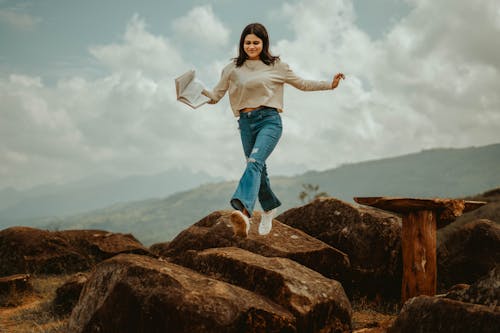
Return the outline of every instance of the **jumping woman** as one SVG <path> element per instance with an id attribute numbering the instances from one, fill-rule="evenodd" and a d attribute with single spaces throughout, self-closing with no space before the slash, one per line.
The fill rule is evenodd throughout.
<path id="1" fill-rule="evenodd" d="M 247 160 L 246 168 L 230 201 L 231 206 L 236 210 L 231 213 L 231 221 L 235 235 L 247 237 L 250 227 L 250 223 L 257 197 L 263 210 L 258 230 L 259 234 L 264 235 L 268 234 L 272 228 L 272 221 L 277 208 L 282 204 L 271 189 L 266 166 L 266 161 L 276 146 L 282 134 L 282 123 L 280 114 L 283 110 L 283 87 L 285 83 L 304 91 L 331 90 L 337 88 L 341 79 L 345 78 L 344 74 L 338 73 L 334 76 L 332 81 L 319 81 L 305 80 L 298 76 L 277 56 L 272 55 L 269 50 L 269 37 L 266 29 L 261 23 L 253 23 L 246 26 L 241 33 L 238 56 L 222 70 L 221 78 L 212 91 L 204 90 L 203 94 L 211 99 L 209 104 L 216 104 L 228 91 L 232 110 L 238 121 L 243 150 Z"/>

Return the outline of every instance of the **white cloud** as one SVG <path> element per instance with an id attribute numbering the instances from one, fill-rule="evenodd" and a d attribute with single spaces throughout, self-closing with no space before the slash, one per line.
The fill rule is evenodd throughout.
<path id="1" fill-rule="evenodd" d="M 281 10 L 293 34 L 276 42 L 271 48 L 299 74 L 310 79 L 330 80 L 335 72 L 342 71 L 348 76 L 337 91 L 303 92 L 287 86 L 285 94 L 284 132 L 281 142 L 269 161 L 271 175 L 310 169 L 325 169 L 344 163 L 396 155 L 433 147 L 481 145 L 500 141 L 500 96 L 500 69 L 497 57 L 500 7 L 498 1 L 479 0 L 475 2 L 444 0 L 440 2 L 412 1 L 413 10 L 381 38 L 374 40 L 357 26 L 352 2 L 345 0 L 312 0 L 285 5 Z M 0 77 L 0 175 L 0 187 L 30 185 L 53 181 L 65 181 L 93 173 L 109 173 L 117 175 L 160 172 L 173 167 L 184 167 L 234 179 L 240 176 L 244 163 L 236 122 L 225 99 L 219 104 L 192 110 L 175 100 L 174 77 L 194 66 L 185 60 L 188 53 L 194 53 L 190 42 L 219 45 L 219 59 L 208 52 L 196 67 L 201 79 L 211 85 L 215 84 L 223 67 L 234 54 L 236 42 L 225 47 L 230 32 L 214 16 L 210 6 L 195 8 L 174 23 L 177 36 L 161 36 L 150 32 L 144 19 L 136 15 L 128 22 L 122 39 L 113 43 L 91 47 L 90 52 L 107 71 L 96 78 L 72 77 L 59 80 L 55 86 L 46 85 L 42 78 L 16 74 Z M 186 44 L 178 42 L 181 35 L 191 41 Z"/>
<path id="2" fill-rule="evenodd" d="M 0 174 L 9 176 L 1 178 L 0 187 L 11 186 L 27 186 L 41 183 L 67 181 L 95 173 L 105 173 L 121 176 L 137 173 L 154 173 L 177 167 L 189 168 L 195 171 L 204 171 L 214 175 L 231 174 L 231 163 L 239 163 L 242 158 L 235 154 L 225 155 L 221 152 L 240 151 L 236 124 L 230 115 L 208 107 L 202 110 L 192 110 L 175 100 L 174 77 L 186 68 L 179 51 L 169 43 L 167 38 L 154 35 L 147 30 L 144 22 L 136 16 L 128 24 L 122 42 L 94 47 L 90 50 L 99 63 L 109 67 L 110 73 L 95 79 L 76 77 L 59 80 L 55 86 L 46 86 L 40 78 L 14 74 L 6 79 L 0 78 L 0 99 L 2 103 L 0 126 Z"/>
<path id="3" fill-rule="evenodd" d="M 228 43 L 230 32 L 225 26 L 214 14 L 211 5 L 206 5 L 193 8 L 188 14 L 173 21 L 173 28 L 179 39 L 186 39 L 194 41 L 196 43 L 200 43 L 206 46 L 214 48 L 224 46 Z"/>
<path id="4" fill-rule="evenodd" d="M 20 30 L 32 30 L 42 21 L 41 18 L 30 15 L 25 13 L 21 13 L 15 10 L 9 9 L 0 9 L 0 23 L 3 23 Z"/>
<path id="5" fill-rule="evenodd" d="M 172 44 L 169 39 L 160 36 L 156 36 L 147 31 L 146 23 L 136 14 L 132 18 L 127 25 L 122 43 L 116 43 L 108 45 L 94 46 L 90 48 L 91 54 L 95 56 L 99 63 L 106 65 L 114 72 L 129 72 L 140 71 L 156 77 L 171 74 L 185 65 L 179 52 Z"/>
<path id="6" fill-rule="evenodd" d="M 67 168 L 70 160 L 75 163 L 74 159 L 79 157 L 78 144 L 79 146 L 78 130 L 67 112 L 58 108 L 52 100 L 60 98 L 45 87 L 39 78 L 31 78 L 19 75 L 11 75 L 9 80 L 0 80 L 0 100 L 2 100 L 2 106 L 0 126 L 1 139 L 0 148 L 0 162 L 3 173 L 9 176 L 2 179 L 2 185 L 9 185 L 24 186 L 39 182 L 41 177 L 46 181 L 57 181 L 62 176 L 67 176 L 68 172 L 76 170 L 60 170 Z"/>
<path id="7" fill-rule="evenodd" d="M 475 3 L 467 2 L 443 1 L 438 3 L 419 2 L 411 14 L 388 35 L 383 45 L 384 49 L 379 60 L 382 65 L 372 72 L 372 81 L 377 77 L 382 89 L 408 105 L 414 111 L 427 116 L 431 120 L 433 132 L 423 130 L 421 135 L 430 135 L 433 146 L 448 145 L 460 146 L 498 142 L 500 138 L 496 129 L 499 125 L 498 112 L 500 105 L 497 95 L 500 88 L 500 69 L 498 57 L 494 55 L 500 45 L 497 37 L 500 32 L 495 26 L 491 13 L 500 6 L 499 2 L 483 0 Z M 390 76 L 384 75 L 389 69 L 399 74 Z M 409 41 L 402 47 L 401 39 Z"/>
<path id="8" fill-rule="evenodd" d="M 500 46 L 497 15 L 500 4 L 496 1 L 443 1 L 439 2 L 421 1 L 415 2 L 412 12 L 393 27 L 386 36 L 377 41 L 373 40 L 355 25 L 353 9 L 349 1 L 329 1 L 318 0 L 283 6 L 283 12 L 295 33 L 294 39 L 284 39 L 277 42 L 275 49 L 298 73 L 307 78 L 328 79 L 337 71 L 343 71 L 348 77 L 335 92 L 305 93 L 291 88 L 286 91 L 285 103 L 287 108 L 284 118 L 288 127 L 283 138 L 282 147 L 275 154 L 280 164 L 299 158 L 307 162 L 309 168 L 323 169 L 342 163 L 402 154 L 433 147 L 481 145 L 500 141 L 500 100 L 497 95 L 500 90 L 500 75 L 496 53 Z"/>
<path id="9" fill-rule="evenodd" d="M 10 82 L 24 87 L 42 87 L 41 77 L 31 77 L 23 75 L 10 74 Z"/>

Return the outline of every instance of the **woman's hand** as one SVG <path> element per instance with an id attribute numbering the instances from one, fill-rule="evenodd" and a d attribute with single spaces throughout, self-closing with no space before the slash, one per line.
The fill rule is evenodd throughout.
<path id="1" fill-rule="evenodd" d="M 334 77 L 332 83 L 332 89 L 338 88 L 337 87 L 341 79 L 345 79 L 345 75 L 342 73 L 337 73 Z"/>
<path id="2" fill-rule="evenodd" d="M 211 101 L 206 102 L 209 104 L 216 104 L 217 102 L 213 100 L 208 91 L 204 89 L 203 89 L 201 93 L 203 95 L 211 99 L 209 100 Z"/>

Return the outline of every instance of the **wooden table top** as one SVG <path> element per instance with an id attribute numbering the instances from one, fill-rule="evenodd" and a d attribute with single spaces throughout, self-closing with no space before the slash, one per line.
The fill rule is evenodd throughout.
<path id="1" fill-rule="evenodd" d="M 457 217 L 465 213 L 476 209 L 488 203 L 487 202 L 479 201 L 471 201 L 459 199 L 439 198 L 417 198 L 395 197 L 354 197 L 354 201 L 360 204 L 373 207 L 401 214 L 407 214 L 411 212 L 422 210 L 428 210 L 435 211 L 438 215 L 438 227 L 441 227 L 452 222 Z"/>

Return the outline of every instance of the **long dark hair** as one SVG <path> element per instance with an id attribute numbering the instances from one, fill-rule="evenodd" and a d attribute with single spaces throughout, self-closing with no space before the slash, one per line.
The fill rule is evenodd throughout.
<path id="1" fill-rule="evenodd" d="M 237 67 L 242 66 L 244 62 L 248 59 L 248 56 L 244 50 L 244 41 L 246 36 L 250 34 L 254 34 L 263 41 L 263 46 L 262 51 L 259 56 L 261 61 L 268 65 L 274 64 L 276 60 L 278 60 L 280 56 L 274 56 L 270 53 L 269 48 L 269 38 L 268 33 L 266 29 L 262 24 L 258 23 L 251 23 L 246 26 L 243 30 L 241 34 L 239 45 L 239 52 L 238 57 L 234 58 L 235 63 Z"/>

